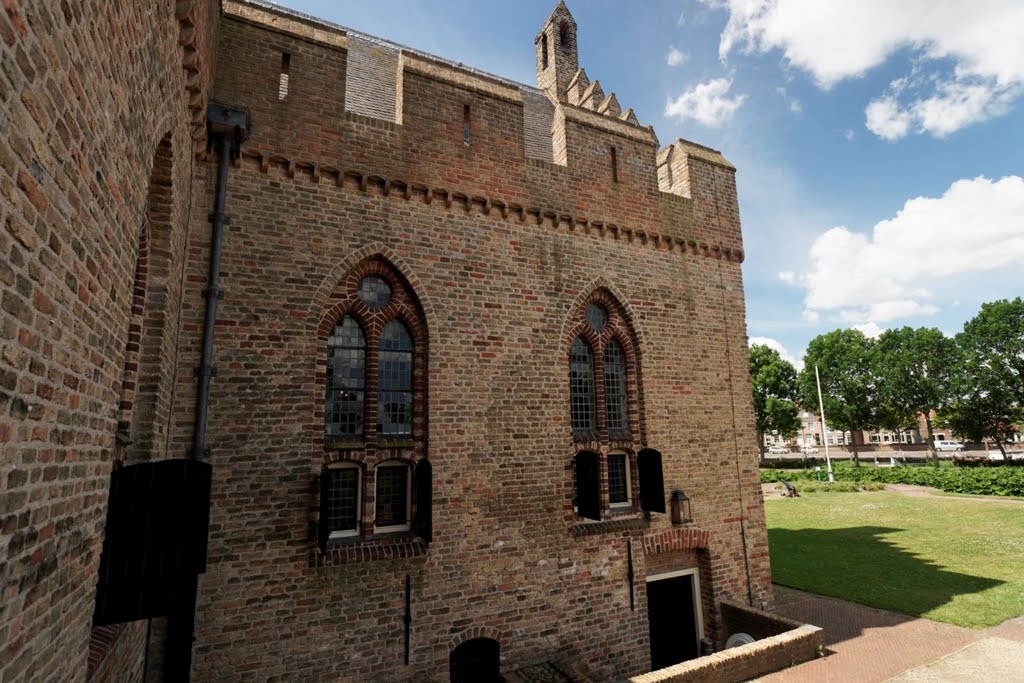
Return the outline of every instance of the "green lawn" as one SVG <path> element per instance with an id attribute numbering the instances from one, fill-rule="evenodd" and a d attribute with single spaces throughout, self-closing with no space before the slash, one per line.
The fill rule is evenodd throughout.
<path id="1" fill-rule="evenodd" d="M 800 498 L 765 501 L 773 578 L 778 584 L 898 612 L 974 628 L 989 627 L 1024 614 L 1024 504 L 945 497 L 909 497 L 893 492 L 808 494 Z"/>

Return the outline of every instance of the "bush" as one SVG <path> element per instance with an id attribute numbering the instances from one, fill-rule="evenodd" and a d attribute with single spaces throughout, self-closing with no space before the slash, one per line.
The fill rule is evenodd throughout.
<path id="1" fill-rule="evenodd" d="M 813 479 L 801 481 L 796 487 L 799 494 L 810 493 L 835 493 L 839 492 L 846 493 L 851 492 L 883 490 L 885 484 L 874 482 L 862 482 L 836 481 L 833 485 L 828 484 L 827 480 L 820 482 Z"/>
<path id="2" fill-rule="evenodd" d="M 833 467 L 835 481 L 853 482 L 898 483 L 933 487 L 946 492 L 979 495 L 1002 496 L 1024 496 L 1024 468 L 1010 467 L 981 468 L 941 467 L 874 467 L 868 466 L 854 467 L 844 462 Z M 814 470 L 801 470 L 784 473 L 783 478 L 795 481 L 817 480 Z M 780 473 L 764 469 L 761 473 L 761 482 L 770 483 L 778 480 Z M 826 477 L 823 466 L 822 477 Z"/>

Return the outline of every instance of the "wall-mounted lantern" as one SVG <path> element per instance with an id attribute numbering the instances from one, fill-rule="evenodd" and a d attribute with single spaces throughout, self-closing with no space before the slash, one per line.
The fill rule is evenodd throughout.
<path id="1" fill-rule="evenodd" d="M 678 525 L 687 524 L 693 522 L 691 511 L 691 502 L 687 495 L 681 490 L 674 490 L 671 495 L 670 501 L 671 509 L 671 517 L 673 525 Z"/>

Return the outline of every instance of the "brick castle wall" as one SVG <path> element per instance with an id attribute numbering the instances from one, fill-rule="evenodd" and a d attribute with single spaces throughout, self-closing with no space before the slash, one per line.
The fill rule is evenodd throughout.
<path id="1" fill-rule="evenodd" d="M 79 680 L 86 678 L 94 599 L 112 462 L 115 457 L 164 457 L 166 450 L 192 157 L 201 137 L 213 37 L 216 33 L 216 2 L 6 3 L 0 19 L 0 195 L 0 478 L 0 680 Z M 124 672 L 140 660 L 137 625 L 130 639 L 109 648 L 110 657 L 124 660 Z M 121 419 L 137 425 L 138 446 L 115 437 Z M 147 270 L 148 292 L 135 292 L 138 263 Z M 145 420 L 134 421 L 132 404 L 148 404 Z M 150 336 L 157 318 L 164 322 L 159 342 Z M 135 382 L 139 363 L 147 364 L 145 381 Z M 152 182 L 166 189 L 163 198 L 149 191 Z M 138 261 L 141 243 L 149 256 Z"/>
<path id="2" fill-rule="evenodd" d="M 755 604 L 770 600 L 766 544 L 754 453 L 736 435 L 753 428 L 746 355 L 739 224 L 731 167 L 688 148 L 691 199 L 663 192 L 658 183 L 655 142 L 640 128 L 601 122 L 597 113 L 569 110 L 563 115 L 566 165 L 526 159 L 522 100 L 517 89 L 403 53 L 399 123 L 346 112 L 344 35 L 267 29 L 252 8 L 244 6 L 222 22 L 214 98 L 248 108 L 254 131 L 229 179 L 227 209 L 233 220 L 226 234 L 210 429 L 214 485 L 209 571 L 201 580 L 194 667 L 197 680 L 216 680 L 234 672 L 382 680 L 444 680 L 449 650 L 475 632 L 499 639 L 507 667 L 566 652 L 604 679 L 640 672 L 649 665 L 644 582 L 648 573 L 700 565 L 707 625 L 716 628 L 716 598 L 748 598 L 747 565 Z M 340 456 L 324 447 L 323 424 L 314 418 L 324 399 L 316 374 L 326 352 L 316 341 L 330 294 L 353 267 L 379 255 L 405 276 L 422 303 L 429 337 L 427 450 L 434 467 L 434 541 L 426 552 L 375 561 L 318 563 L 309 537 L 312 479 L 322 463 Z M 596 533 L 574 534 L 570 461 L 576 450 L 568 424 L 567 324 L 591 292 L 602 287 L 626 307 L 638 337 L 645 421 L 630 447 L 655 446 L 664 454 L 666 490 L 686 489 L 709 547 L 644 560 L 642 534 L 671 528 L 666 515 L 630 515 Z M 216 171 L 211 162 L 198 166 L 182 329 L 201 327 L 208 229 L 202 229 Z M 411 578 L 411 665 L 403 666 L 405 577 Z M 175 413 L 182 446 L 190 435 L 191 405 L 184 401 Z M 635 611 L 629 607 L 626 542 L 633 543 Z M 289 96 L 278 98 L 281 53 L 289 53 Z M 181 367 L 198 363 L 197 335 L 181 345 Z M 473 117 L 470 144 L 463 143 L 464 105 Z M 180 372 L 183 396 L 193 391 L 191 378 Z M 609 150 L 614 146 L 618 168 L 614 182 Z M 746 561 L 739 527 L 746 520 Z"/>

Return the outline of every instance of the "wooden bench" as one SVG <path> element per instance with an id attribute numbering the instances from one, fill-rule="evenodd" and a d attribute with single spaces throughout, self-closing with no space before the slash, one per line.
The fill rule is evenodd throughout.
<path id="1" fill-rule="evenodd" d="M 799 494 L 796 489 L 791 483 L 784 479 L 780 478 L 778 481 L 784 486 L 785 490 L 785 497 L 799 497 Z"/>

